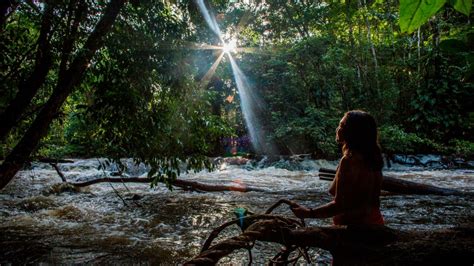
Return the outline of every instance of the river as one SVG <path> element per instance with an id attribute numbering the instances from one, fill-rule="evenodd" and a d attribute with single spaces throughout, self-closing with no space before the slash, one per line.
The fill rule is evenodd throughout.
<path id="1" fill-rule="evenodd" d="M 284 160 L 273 163 L 244 161 L 237 165 L 235 160 L 222 160 L 217 170 L 213 172 L 188 173 L 179 178 L 210 184 L 240 184 L 264 189 L 269 192 L 253 192 L 243 193 L 230 191 L 207 193 L 177 189 L 170 191 L 163 184 L 152 188 L 146 184 L 101 183 L 76 191 L 63 191 L 59 193 L 52 186 L 62 182 L 57 173 L 49 164 L 34 163 L 24 170 L 0 193 L 0 263 L 52 263 L 57 264 L 108 263 L 179 264 L 196 255 L 212 229 L 225 222 L 235 218 L 233 210 L 238 207 L 244 207 L 256 213 L 263 212 L 280 198 L 287 198 L 314 207 L 331 199 L 327 192 L 329 182 L 319 180 L 317 176 L 319 167 L 335 168 L 338 162 L 306 159 L 295 163 Z M 381 207 L 387 226 L 405 230 L 427 230 L 452 227 L 461 224 L 473 223 L 472 196 L 459 196 L 384 195 L 381 199 Z M 418 182 L 465 191 L 474 192 L 474 171 L 467 169 L 447 169 L 443 167 L 412 167 L 394 164 L 390 169 L 384 169 L 384 174 Z M 108 175 L 114 171 L 113 166 L 103 170 L 98 169 L 100 159 L 75 159 L 74 163 L 60 164 L 61 170 L 69 181 L 83 181 Z M 264 263 L 275 254 L 279 247 L 268 243 L 257 243 L 253 253 L 255 263 Z M 327 251 L 312 249 L 310 253 L 316 263 L 330 263 L 330 257 Z M 241 251 L 220 262 L 240 264 L 247 262 L 247 252 Z M 146 175 L 146 166 L 131 167 L 127 174 L 132 176 Z M 308 225 L 331 225 L 331 219 L 307 220 Z M 223 237 L 239 233 L 238 228 L 228 228 Z M 290 211 L 283 206 L 277 209 L 276 213 L 291 215 Z"/>

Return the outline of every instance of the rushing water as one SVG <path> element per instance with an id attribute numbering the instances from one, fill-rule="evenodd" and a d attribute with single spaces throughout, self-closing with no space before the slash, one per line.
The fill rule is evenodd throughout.
<path id="1" fill-rule="evenodd" d="M 58 194 L 53 185 L 62 182 L 54 169 L 47 164 L 35 163 L 27 170 L 21 172 L 0 194 L 0 263 L 128 263 L 173 264 L 180 263 L 196 255 L 211 230 L 226 221 L 234 219 L 233 210 L 237 207 L 245 207 L 256 213 L 262 212 L 280 198 L 288 198 L 313 207 L 330 200 L 326 192 L 330 183 L 318 180 L 316 171 L 321 167 L 335 167 L 337 162 L 305 160 L 296 163 L 283 160 L 277 162 L 268 167 L 242 160 L 242 165 L 230 165 L 224 161 L 218 171 L 189 174 L 181 178 L 211 184 L 242 184 L 265 189 L 269 192 L 221 192 L 205 193 L 185 191 L 178 189 L 170 191 L 162 185 L 152 188 L 145 184 L 117 184 L 101 183 L 77 191 L 63 191 Z M 429 229 L 446 228 L 460 224 L 473 222 L 472 196 L 438 196 L 392 195 L 382 197 L 382 212 L 389 227 L 403 229 Z M 384 174 L 420 182 L 467 191 L 474 191 L 474 171 L 463 169 L 439 169 L 396 166 Z M 59 165 L 68 180 L 75 181 L 91 179 L 110 174 L 115 169 L 99 170 L 97 158 Z M 265 243 L 258 243 L 254 251 L 254 261 L 264 263 L 279 247 Z M 329 253 L 314 248 L 311 253 L 315 261 L 330 262 Z M 247 261 L 246 252 L 238 252 L 221 262 L 241 263 Z M 128 175 L 144 175 L 147 167 L 141 166 L 130 169 Z M 331 219 L 308 220 L 309 225 L 331 225 Z M 275 212 L 291 215 L 287 208 L 281 206 Z M 226 231 L 227 236 L 238 233 L 237 227 Z"/>

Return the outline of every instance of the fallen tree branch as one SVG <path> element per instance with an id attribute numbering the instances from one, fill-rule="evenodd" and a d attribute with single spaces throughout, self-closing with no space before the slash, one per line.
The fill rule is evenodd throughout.
<path id="1" fill-rule="evenodd" d="M 257 215 L 253 215 L 247 216 L 227 222 L 218 227 L 213 230 L 208 238 L 203 245 L 201 252 L 208 250 L 214 239 L 226 228 L 232 225 L 240 223 L 243 220 L 251 223 L 260 220 L 272 220 L 276 219 L 288 225 L 301 226 L 305 226 L 298 221 L 298 220 L 290 218 L 277 215 L 265 214 L 261 214 Z"/>
<path id="2" fill-rule="evenodd" d="M 471 265 L 474 261 L 474 227 L 447 229 L 427 232 L 419 231 L 401 231 L 382 226 L 360 226 L 318 227 L 299 229 L 287 228 L 287 225 L 277 220 L 263 220 L 255 223 L 240 235 L 223 240 L 184 264 L 186 265 L 215 264 L 222 258 L 239 249 L 248 249 L 248 244 L 257 241 L 278 243 L 286 246 L 291 245 L 299 247 L 316 247 L 330 251 L 333 256 L 334 264 L 351 265 Z"/>
<path id="3" fill-rule="evenodd" d="M 384 180 L 382 185 L 382 189 L 389 192 L 401 194 L 407 194 L 426 195 L 430 194 L 435 195 L 441 195 L 445 196 L 450 195 L 473 195 L 472 193 L 455 190 L 454 189 L 442 188 L 424 184 L 417 183 L 396 178 L 384 176 Z M 242 192 L 249 192 L 253 191 L 258 192 L 273 192 L 266 189 L 252 187 L 240 184 L 238 185 L 213 185 L 200 183 L 200 182 L 178 179 L 172 182 L 172 186 L 179 187 L 188 190 L 192 190 L 208 192 L 233 191 Z M 84 187 L 103 182 L 120 183 L 151 183 L 153 179 L 148 178 L 134 177 L 121 178 L 115 177 L 104 177 L 83 182 L 71 183 L 73 185 L 77 187 Z"/>
<path id="4" fill-rule="evenodd" d="M 443 188 L 425 184 L 418 183 L 389 176 L 383 175 L 382 190 L 395 193 L 403 194 L 432 195 L 442 195 L 446 196 L 451 195 L 472 195 L 472 193 L 464 192 L 458 190 L 447 188 Z M 336 171 L 332 169 L 320 168 L 319 173 L 319 179 L 327 181 L 332 181 L 335 177 Z"/>
<path id="5" fill-rule="evenodd" d="M 473 193 L 460 191 L 452 189 L 433 186 L 400 179 L 388 176 L 384 176 L 382 185 L 382 189 L 389 192 L 403 194 L 412 194 L 425 195 L 429 194 L 436 195 L 473 195 Z M 248 186 L 243 184 L 233 185 L 217 185 L 205 184 L 198 182 L 178 179 L 172 182 L 172 186 L 179 187 L 188 190 L 192 190 L 208 192 L 233 191 L 242 192 L 248 192 L 252 191 L 261 192 L 267 192 L 271 193 L 272 191 L 265 189 Z M 118 183 L 151 183 L 153 179 L 149 178 L 133 177 L 119 178 L 121 177 L 105 177 L 82 182 L 70 183 L 76 187 L 84 187 L 103 182 Z M 319 174 L 319 179 L 330 181 L 334 179 L 335 174 L 335 170 L 329 169 L 321 168 Z M 66 179 L 58 169 L 53 165 L 55 162 L 51 160 L 47 160 L 58 172 L 64 182 Z M 58 162 L 71 162 L 66 160 Z"/>
<path id="6" fill-rule="evenodd" d="M 226 228 L 235 224 L 240 224 L 241 229 L 243 230 L 245 234 L 252 234 L 256 232 L 246 230 L 255 223 L 264 220 L 273 220 L 285 224 L 285 228 L 292 228 L 305 227 L 304 219 L 298 220 L 277 215 L 271 215 L 270 213 L 276 208 L 282 204 L 286 204 L 290 206 L 295 205 L 292 201 L 285 199 L 281 199 L 270 207 L 264 214 L 239 217 L 239 218 L 228 222 L 214 229 L 211 233 L 201 249 L 201 253 L 205 253 L 211 245 L 213 240 Z M 307 263 L 311 262 L 306 249 L 292 245 L 284 247 L 271 261 L 275 263 L 282 263 L 286 264 L 296 262 L 302 255 L 306 259 Z M 255 240 L 249 242 L 250 238 L 244 237 L 248 242 L 244 242 L 237 240 L 239 242 L 249 251 L 249 266 L 252 261 L 252 256 L 251 249 L 254 245 Z M 296 257 L 292 259 L 289 259 L 290 254 L 297 248 L 300 254 Z M 202 263 L 215 263 L 218 261 L 212 262 L 206 259 Z M 215 248 L 209 253 L 214 254 Z M 244 223 L 246 227 L 243 227 Z"/>
<path id="7" fill-rule="evenodd" d="M 58 163 L 50 163 L 50 164 L 56 171 L 60 177 L 62 181 L 66 183 L 67 181 L 64 175 L 60 170 L 57 164 Z"/>
<path id="8" fill-rule="evenodd" d="M 283 204 L 286 204 L 290 206 L 290 207 L 294 205 L 295 205 L 295 203 L 287 199 L 281 199 L 278 201 L 269 208 L 266 210 L 265 214 L 269 214 L 276 208 Z M 304 221 L 302 224 L 304 225 Z"/>
<path id="9" fill-rule="evenodd" d="M 362 240 L 368 233 L 379 237 L 383 235 L 385 242 L 389 242 L 396 238 L 392 233 L 391 229 L 384 227 L 375 229 L 371 228 L 347 230 L 347 227 L 322 228 L 299 228 L 296 223 L 291 222 L 288 218 L 276 215 L 265 215 L 261 217 L 257 215 L 248 218 L 260 220 L 251 225 L 241 234 L 222 241 L 210 247 L 204 246 L 200 254 L 184 264 L 186 265 L 215 264 L 222 258 L 239 249 L 247 249 L 253 246 L 254 241 L 270 242 L 277 243 L 289 247 L 303 248 L 312 247 L 317 247 L 332 251 L 337 251 L 341 248 L 345 248 L 351 246 L 352 250 L 358 246 L 358 249 L 364 249 L 364 242 L 368 242 L 366 239 L 355 244 L 353 238 L 351 242 L 346 241 L 349 237 L 354 238 L 361 237 Z M 217 229 L 221 229 L 226 223 Z M 210 244 L 206 241 L 205 245 Z M 289 257 L 290 253 L 285 256 Z"/>
<path id="10" fill-rule="evenodd" d="M 433 231 L 401 231 L 378 225 L 363 225 L 302 228 L 300 223 L 294 219 L 277 215 L 263 214 L 243 217 L 253 221 L 241 235 L 228 238 L 212 246 L 212 242 L 224 228 L 237 223 L 238 219 L 225 223 L 214 230 L 204 244 L 200 254 L 185 263 L 185 265 L 209 265 L 218 263 L 220 259 L 240 249 L 251 250 L 256 241 L 278 243 L 288 248 L 284 251 L 279 253 L 268 261 L 272 264 L 287 264 L 291 262 L 297 263 L 302 254 L 301 250 L 305 250 L 309 247 L 317 247 L 330 251 L 333 256 L 333 265 L 429 265 L 460 264 L 471 265 L 474 261 L 474 226 L 462 227 Z M 268 209 L 272 210 L 282 203 L 287 203 L 291 205 L 291 201 L 281 200 Z M 290 260 L 290 253 L 297 250 L 301 254 Z"/>
<path id="11" fill-rule="evenodd" d="M 49 164 L 54 163 L 56 164 L 61 163 L 74 163 L 74 161 L 73 160 L 61 159 L 46 158 L 42 158 L 37 160 L 40 162 L 45 163 L 51 163 Z"/>
<path id="12" fill-rule="evenodd" d="M 213 185 L 205 184 L 194 181 L 190 181 L 179 179 L 172 182 L 172 186 L 179 187 L 185 189 L 190 189 L 194 190 L 210 192 L 227 191 L 248 192 L 253 191 L 261 192 L 265 192 L 268 190 L 248 186 L 242 185 L 235 186 L 227 185 Z M 105 177 L 82 182 L 70 183 L 76 187 L 84 187 L 99 183 L 107 182 L 112 183 L 150 183 L 154 180 L 150 178 L 132 177 L 123 178 L 111 177 Z"/>

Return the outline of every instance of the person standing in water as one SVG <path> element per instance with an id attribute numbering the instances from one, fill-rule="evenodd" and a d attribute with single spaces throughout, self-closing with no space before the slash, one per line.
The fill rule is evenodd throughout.
<path id="1" fill-rule="evenodd" d="M 313 209 L 308 208 L 295 203 L 291 208 L 294 214 L 300 218 L 324 218 L 333 217 L 333 221 L 335 225 L 369 224 L 375 224 L 384 225 L 384 220 L 380 210 L 380 192 L 383 178 L 382 173 L 383 161 L 380 148 L 378 141 L 377 126 L 374 118 L 366 112 L 358 110 L 354 110 L 346 113 L 340 122 L 336 132 L 336 141 L 342 145 L 343 156 L 338 166 L 335 178 L 329 190 L 330 194 L 334 196 L 334 200 L 326 204 Z"/>

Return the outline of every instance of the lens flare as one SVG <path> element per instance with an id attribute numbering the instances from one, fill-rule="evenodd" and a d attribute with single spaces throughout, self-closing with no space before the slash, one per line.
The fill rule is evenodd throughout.
<path id="1" fill-rule="evenodd" d="M 237 65 L 233 57 L 232 53 L 236 53 L 242 49 L 237 47 L 237 42 L 233 34 L 234 39 L 230 35 L 223 36 L 215 19 L 202 0 L 197 0 L 199 8 L 205 19 L 208 25 L 216 34 L 219 37 L 221 45 L 222 53 L 211 69 L 203 80 L 204 85 L 213 74 L 224 54 L 227 54 L 229 59 L 240 99 L 241 107 L 245 122 L 248 129 L 252 145 L 258 154 L 276 154 L 276 150 L 272 142 L 266 138 L 266 133 L 263 127 L 262 119 L 259 115 L 264 112 L 263 101 L 259 98 L 244 74 Z M 239 32 L 244 22 L 242 20 L 236 32 Z M 246 21 L 249 19 L 248 15 L 243 17 Z"/>
<path id="2" fill-rule="evenodd" d="M 231 40 L 223 45 L 222 48 L 225 53 L 232 53 L 236 52 L 237 44 L 236 40 L 233 39 Z"/>

